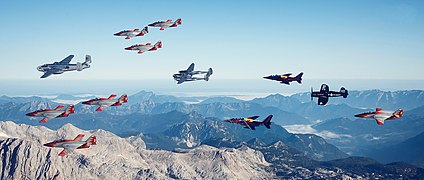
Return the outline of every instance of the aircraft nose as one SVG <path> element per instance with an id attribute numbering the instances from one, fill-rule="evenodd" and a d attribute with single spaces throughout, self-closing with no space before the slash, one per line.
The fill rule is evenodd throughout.
<path id="1" fill-rule="evenodd" d="M 131 50 L 131 47 L 126 47 L 125 50 Z"/>
<path id="2" fill-rule="evenodd" d="M 47 143 L 45 144 L 44 145 L 44 146 L 51 147 L 55 146 L 54 145 L 53 143 Z"/>
<path id="3" fill-rule="evenodd" d="M 34 113 L 32 111 L 31 113 L 27 113 L 26 116 L 34 116 Z"/>
<path id="4" fill-rule="evenodd" d="M 266 76 L 262 78 L 268 79 L 271 79 L 271 76 Z"/>

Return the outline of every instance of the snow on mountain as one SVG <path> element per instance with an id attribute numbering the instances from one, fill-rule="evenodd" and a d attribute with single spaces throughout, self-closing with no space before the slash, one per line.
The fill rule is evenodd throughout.
<path id="1" fill-rule="evenodd" d="M 246 179 L 250 178 L 259 179 L 272 179 L 274 174 L 264 171 L 269 164 L 260 152 L 248 148 L 232 149 L 227 148 L 219 149 L 207 146 L 203 146 L 180 153 L 161 150 L 146 150 L 144 143 L 139 137 L 132 137 L 124 139 L 104 130 L 97 130 L 85 131 L 68 124 L 55 131 L 39 126 L 31 126 L 6 122 L 0 122 L 0 131 L 17 138 L 10 138 L 0 137 L 0 150 L 2 161 L 0 165 L 1 173 L 0 179 L 52 179 L 56 178 L 65 179 L 187 179 Z M 91 135 L 97 135 L 97 144 L 87 149 L 82 149 L 71 152 L 65 157 L 57 156 L 61 149 L 44 148 L 41 144 L 57 139 L 64 138 L 73 139 L 78 133 L 84 133 L 87 137 Z"/>

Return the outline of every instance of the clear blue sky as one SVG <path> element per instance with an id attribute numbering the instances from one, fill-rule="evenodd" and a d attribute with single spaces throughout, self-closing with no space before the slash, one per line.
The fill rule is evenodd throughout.
<path id="1" fill-rule="evenodd" d="M 409 79 L 424 80 L 424 1 L 387 0 L 363 1 L 285 1 L 281 0 L 269 1 L 219 1 L 141 1 L 137 0 L 115 1 L 9 1 L 1 0 L 0 5 L 0 58 L 1 64 L 0 79 L 8 80 L 15 79 L 39 80 L 42 73 L 34 69 L 39 65 L 61 60 L 69 54 L 75 54 L 74 62 L 83 61 L 85 54 L 90 54 L 93 58 L 92 68 L 79 72 L 72 72 L 50 77 L 46 81 L 62 79 L 86 79 L 90 80 L 103 79 L 171 79 L 172 74 L 194 62 L 199 70 L 205 70 L 209 67 L 213 67 L 215 71 L 212 79 L 257 79 L 266 75 L 289 72 L 297 73 L 301 71 L 305 72 L 304 78 L 317 79 Z M 128 40 L 112 35 L 124 29 L 142 28 L 153 21 L 182 18 L 182 26 L 162 31 L 151 28 L 148 35 Z M 130 45 L 149 42 L 154 43 L 161 39 L 164 47 L 158 51 L 145 53 L 141 55 L 122 49 Z"/>

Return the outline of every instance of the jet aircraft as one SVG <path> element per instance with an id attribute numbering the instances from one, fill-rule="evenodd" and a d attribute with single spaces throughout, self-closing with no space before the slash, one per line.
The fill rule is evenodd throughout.
<path id="1" fill-rule="evenodd" d="M 262 78 L 278 81 L 280 81 L 280 83 L 290 85 L 290 82 L 295 81 L 296 81 L 300 84 L 301 84 L 303 72 L 299 73 L 296 77 L 289 77 L 293 74 L 289 73 L 281 75 L 272 75 L 264 77 Z"/>
<path id="2" fill-rule="evenodd" d="M 376 111 L 374 112 L 368 112 L 355 115 L 355 117 L 362 118 L 371 118 L 375 119 L 378 125 L 384 125 L 384 121 L 387 120 L 391 120 L 396 119 L 402 117 L 403 113 L 403 109 L 399 109 L 393 112 L 394 111 L 382 111 L 382 108 L 376 108 Z"/>
<path id="3" fill-rule="evenodd" d="M 29 113 L 26 114 L 27 116 L 42 117 L 44 118 L 40 121 L 38 122 L 43 123 L 44 123 L 53 118 L 62 117 L 66 117 L 70 114 L 73 114 L 74 112 L 74 107 L 75 106 L 71 105 L 67 108 L 65 110 L 61 110 L 65 107 L 61 105 L 62 106 L 58 106 L 54 109 L 43 109 L 39 110 Z"/>
<path id="4" fill-rule="evenodd" d="M 227 122 L 241 125 L 248 129 L 255 130 L 256 128 L 254 127 L 263 125 L 267 128 L 270 129 L 271 120 L 273 116 L 274 115 L 269 115 L 265 120 L 261 121 L 256 121 L 256 119 L 260 116 L 255 116 L 244 118 L 231 118 L 233 119 L 224 120 L 224 122 Z"/>
<path id="5" fill-rule="evenodd" d="M 93 99 L 86 101 L 82 102 L 82 104 L 89 105 L 96 105 L 100 106 L 95 110 L 98 112 L 102 111 L 105 108 L 112 106 L 121 106 L 123 102 L 124 103 L 128 102 L 128 98 L 126 94 L 122 95 L 119 99 L 114 99 L 116 96 L 114 93 L 107 98 L 99 98 Z"/>
<path id="6" fill-rule="evenodd" d="M 48 77 L 53 74 L 61 74 L 64 72 L 68 71 L 72 71 L 76 70 L 78 71 L 82 71 L 83 69 L 90 68 L 91 61 L 91 57 L 90 55 L 86 55 L 85 62 L 81 63 L 79 62 L 76 64 L 70 64 L 70 62 L 74 56 L 75 55 L 70 55 L 67 57 L 59 62 L 55 62 L 51 64 L 45 64 L 37 67 L 37 70 L 45 73 L 39 78 L 44 78 Z"/>
<path id="7" fill-rule="evenodd" d="M 113 34 L 116 36 L 126 36 L 125 40 L 126 39 L 130 39 L 137 36 L 143 36 L 149 32 L 148 29 L 147 25 L 146 27 L 144 27 L 140 32 L 140 29 L 128 30 L 121 31 L 117 33 Z"/>
<path id="8" fill-rule="evenodd" d="M 86 135 L 82 134 L 79 134 L 77 137 L 72 140 L 65 139 L 61 140 L 58 140 L 44 144 L 44 146 L 49 147 L 59 148 L 63 148 L 63 150 L 57 155 L 61 156 L 65 156 L 66 155 L 66 151 L 74 150 L 75 149 L 79 149 L 88 148 L 92 145 L 96 145 L 96 136 L 90 136 L 86 141 L 82 141 L 82 138 Z"/>
<path id="9" fill-rule="evenodd" d="M 166 28 L 172 27 L 176 27 L 182 23 L 181 19 L 178 19 L 174 22 L 171 21 L 173 20 L 161 21 L 155 22 L 148 25 L 148 26 L 155 27 L 160 27 L 160 30 L 164 30 Z"/>
<path id="10" fill-rule="evenodd" d="M 179 73 L 173 75 L 173 77 L 177 82 L 177 84 L 181 84 L 181 83 L 189 81 L 193 81 L 202 80 L 209 81 L 209 77 L 213 74 L 213 72 L 212 68 L 209 68 L 208 71 L 194 71 L 195 64 L 193 63 L 186 69 L 188 70 L 183 70 L 179 71 Z M 195 77 L 197 76 L 194 76 L 199 74 L 205 74 L 204 77 Z"/>
<path id="11" fill-rule="evenodd" d="M 159 49 L 157 48 L 162 48 L 162 43 L 163 42 L 159 41 L 154 45 L 153 45 L 150 43 L 142 44 L 138 44 L 128 47 L 125 48 L 125 50 L 134 50 L 138 51 L 138 54 L 142 54 L 144 52 L 149 51 L 153 51 Z"/>
<path id="12" fill-rule="evenodd" d="M 325 84 L 322 84 L 321 86 L 321 90 L 318 92 L 314 92 L 312 88 L 311 91 L 311 99 L 312 101 L 313 97 L 318 97 L 318 105 L 324 105 L 328 103 L 329 97 L 337 97 L 342 96 L 343 98 L 347 98 L 348 94 L 348 90 L 347 90 L 343 87 L 341 88 L 339 92 L 333 91 L 329 91 L 329 86 Z"/>

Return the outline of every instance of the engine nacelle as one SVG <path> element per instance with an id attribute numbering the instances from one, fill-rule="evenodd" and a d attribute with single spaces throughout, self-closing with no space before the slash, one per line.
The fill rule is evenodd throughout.
<path id="1" fill-rule="evenodd" d="M 82 63 L 78 62 L 77 62 L 76 66 L 77 66 L 76 70 L 77 68 L 77 71 L 82 71 L 84 69 Z"/>

